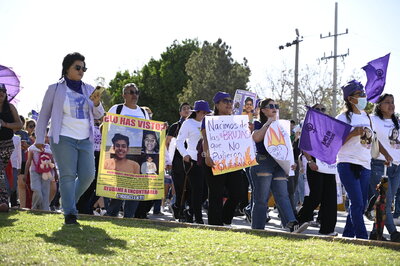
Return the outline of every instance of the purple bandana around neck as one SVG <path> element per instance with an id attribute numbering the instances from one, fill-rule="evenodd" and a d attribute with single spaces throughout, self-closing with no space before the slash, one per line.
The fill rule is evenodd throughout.
<path id="1" fill-rule="evenodd" d="M 83 94 L 82 89 L 82 81 L 76 81 L 68 79 L 65 75 L 64 78 L 66 82 L 68 87 L 72 90 L 78 93 Z"/>

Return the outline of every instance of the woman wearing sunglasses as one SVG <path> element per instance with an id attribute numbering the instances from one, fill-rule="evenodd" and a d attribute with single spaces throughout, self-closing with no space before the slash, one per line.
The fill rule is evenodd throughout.
<path id="1" fill-rule="evenodd" d="M 364 133 L 364 127 L 372 131 L 371 126 L 371 121 L 368 115 L 364 110 L 367 104 L 367 100 L 363 85 L 359 82 L 353 80 L 342 87 L 345 104 L 345 111 L 336 117 L 338 119 L 353 126 L 353 129 L 346 139 L 337 156 L 337 167 L 340 179 L 348 195 L 350 202 L 346 224 L 343 233 L 343 237 L 368 239 L 368 236 L 363 218 L 366 202 L 367 202 L 368 190 L 371 174 L 371 154 L 370 145 L 365 145 L 361 143 L 361 137 Z M 393 160 L 383 147 L 379 150 L 383 153 L 387 162 Z"/>
<path id="2" fill-rule="evenodd" d="M 310 190 L 309 196 L 304 199 L 304 202 L 302 207 L 298 213 L 298 217 L 299 223 L 305 223 L 313 220 L 314 211 L 320 204 L 319 215 L 320 225 L 319 233 L 325 235 L 336 236 L 335 228 L 337 220 L 337 193 L 336 191 L 335 166 L 329 166 L 313 157 L 304 151 L 303 154 L 307 160 L 307 166 L 306 175 Z M 322 104 L 315 104 L 312 108 L 321 112 L 325 113 L 326 109 Z"/>
<path id="3" fill-rule="evenodd" d="M 393 216 L 391 210 L 393 199 L 400 182 L 400 149 L 399 145 L 396 145 L 399 141 L 397 132 L 400 128 L 398 118 L 395 114 L 395 107 L 393 95 L 385 93 L 378 98 L 375 108 L 374 113 L 371 117 L 372 123 L 377 134 L 377 137 L 379 141 L 393 159 L 392 164 L 387 168 L 388 184 L 388 189 L 386 195 L 386 216 L 385 225 L 390 235 L 390 240 L 394 242 L 400 242 L 400 232 L 397 231 L 393 220 Z M 376 198 L 379 192 L 375 189 L 384 173 L 384 168 L 385 158 L 381 153 L 378 158 L 371 161 L 371 174 L 370 187 L 375 193 Z M 377 239 L 375 224 L 370 234 L 369 239 Z"/>
<path id="4" fill-rule="evenodd" d="M 95 172 L 94 150 L 93 145 L 94 119 L 100 119 L 105 112 L 100 102 L 100 94 L 92 95 L 95 89 L 91 86 L 82 82 L 82 79 L 86 70 L 85 57 L 78 53 L 72 53 L 65 56 L 62 65 L 62 76 L 58 82 L 49 86 L 44 97 L 36 129 L 36 147 L 43 151 L 46 132 L 46 128 L 51 118 L 51 124 L 49 133 L 51 148 L 60 173 L 59 186 L 65 218 L 65 224 L 78 224 L 77 219 L 77 214 L 76 203 L 89 186 L 94 178 Z"/>
<path id="5" fill-rule="evenodd" d="M 251 225 L 253 229 L 265 229 L 268 198 L 271 191 L 277 204 L 283 226 L 287 227 L 292 232 L 300 233 L 307 228 L 307 224 L 299 224 L 295 217 L 289 197 L 288 188 L 288 178 L 285 172 L 282 168 L 267 151 L 264 145 L 264 140 L 267 130 L 272 122 L 276 121 L 279 107 L 273 99 L 267 98 L 260 102 L 260 121 L 255 121 L 254 126 L 253 139 L 256 144 L 257 152 L 256 157 L 258 165 L 250 167 L 250 170 L 253 183 L 253 198 L 254 204 L 252 210 L 252 218 Z"/>
<path id="6" fill-rule="evenodd" d="M 208 186 L 209 196 L 208 223 L 211 225 L 231 225 L 236 207 L 241 199 L 241 195 L 245 195 L 246 188 L 242 181 L 242 170 L 236 171 L 214 176 L 212 170 L 214 163 L 210 156 L 210 155 L 206 133 L 205 123 L 205 119 L 203 119 L 201 130 L 204 142 L 203 143 L 203 148 L 205 156 L 205 161 L 204 172 Z M 214 110 L 214 115 L 232 115 L 233 107 L 233 101 L 230 95 L 225 92 L 217 92 L 213 98 L 213 101 L 215 105 Z M 224 202 L 223 201 L 225 188 L 229 198 Z"/>

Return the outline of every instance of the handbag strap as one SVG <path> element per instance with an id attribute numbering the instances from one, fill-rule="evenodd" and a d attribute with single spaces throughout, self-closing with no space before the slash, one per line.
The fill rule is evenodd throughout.
<path id="1" fill-rule="evenodd" d="M 368 113 L 366 112 L 365 112 L 370 122 L 370 125 L 371 129 L 374 133 L 375 135 L 376 133 L 373 129 L 372 125 L 372 121 Z"/>

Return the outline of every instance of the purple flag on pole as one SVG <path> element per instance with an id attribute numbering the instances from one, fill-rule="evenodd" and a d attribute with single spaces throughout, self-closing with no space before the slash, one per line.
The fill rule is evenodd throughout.
<path id="1" fill-rule="evenodd" d="M 299 148 L 318 159 L 329 164 L 335 163 L 337 154 L 351 130 L 352 126 L 346 123 L 336 119 L 307 106 L 308 110 L 304 121 L 300 139 Z"/>
<path id="2" fill-rule="evenodd" d="M 36 122 L 38 120 L 39 114 L 37 111 L 33 110 L 31 112 L 32 116 L 32 120 L 33 118 Z"/>
<path id="3" fill-rule="evenodd" d="M 383 92 L 386 80 L 386 75 L 387 69 L 390 53 L 382 57 L 381 57 L 370 62 L 362 68 L 366 72 L 367 78 L 367 82 L 365 88 L 367 96 L 367 100 L 375 104 L 382 92 Z"/>

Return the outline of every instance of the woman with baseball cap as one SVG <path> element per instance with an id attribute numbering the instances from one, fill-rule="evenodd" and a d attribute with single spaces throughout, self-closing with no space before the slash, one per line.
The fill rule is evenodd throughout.
<path id="1" fill-rule="evenodd" d="M 206 134 L 205 122 L 203 121 L 201 129 L 204 141 L 203 146 L 205 157 L 205 163 L 204 170 L 208 186 L 208 197 L 209 201 L 208 218 L 208 223 L 211 225 L 230 225 L 232 221 L 236 207 L 241 199 L 241 195 L 247 194 L 242 191 L 248 189 L 242 182 L 242 170 L 236 171 L 214 176 L 212 170 L 214 163 L 210 156 Z M 214 115 L 232 115 L 233 105 L 233 101 L 229 93 L 218 91 L 213 98 L 213 101 L 215 105 L 214 110 Z M 224 189 L 226 189 L 228 196 L 227 200 L 223 203 Z"/>
<path id="2" fill-rule="evenodd" d="M 191 222 L 193 219 L 193 213 L 195 218 L 195 222 L 199 224 L 204 224 L 202 217 L 202 204 L 205 199 L 203 193 L 205 180 L 202 169 L 197 162 L 197 145 L 202 136 L 200 131 L 201 127 L 201 122 L 206 114 L 211 113 L 208 102 L 200 100 L 195 102 L 191 115 L 183 123 L 178 134 L 176 142 L 177 148 L 183 158 L 185 174 L 186 173 L 191 190 L 189 203 L 189 210 L 185 215 L 185 222 Z M 188 198 L 188 195 L 182 195 L 183 198 Z M 187 147 L 185 147 L 185 142 L 187 143 Z"/>

